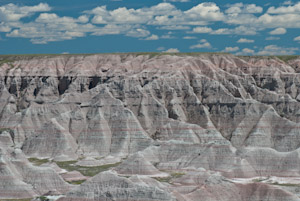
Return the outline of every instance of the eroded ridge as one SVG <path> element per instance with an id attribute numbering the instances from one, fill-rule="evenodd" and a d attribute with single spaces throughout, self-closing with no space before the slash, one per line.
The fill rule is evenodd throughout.
<path id="1" fill-rule="evenodd" d="M 71 55 L 18 57 L 0 62 L 0 110 L 0 199 L 44 199 L 40 196 L 61 200 L 197 200 L 235 200 L 240 201 L 255 200 L 299 200 L 300 180 L 300 160 L 299 156 L 300 134 L 299 124 L 300 120 L 300 57 L 295 57 L 286 62 L 276 57 L 238 57 L 227 54 L 164 55 L 136 54 L 102 54 L 98 55 Z"/>

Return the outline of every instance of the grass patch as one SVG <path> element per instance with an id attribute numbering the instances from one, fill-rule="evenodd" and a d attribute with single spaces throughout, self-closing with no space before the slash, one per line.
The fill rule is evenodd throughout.
<path id="1" fill-rule="evenodd" d="M 68 183 L 76 185 L 79 185 L 86 181 L 87 180 L 78 180 L 76 181 L 67 181 Z"/>
<path id="2" fill-rule="evenodd" d="M 38 166 L 42 165 L 43 164 L 49 162 L 49 160 L 48 159 L 44 159 L 32 158 L 28 158 L 28 159 L 33 165 Z"/>
<path id="3" fill-rule="evenodd" d="M 44 196 L 41 196 L 37 198 L 41 201 L 49 201 L 49 199 L 48 198 Z"/>
<path id="4" fill-rule="evenodd" d="M 179 172 L 172 172 L 171 175 L 172 178 L 179 178 L 185 175 L 185 173 Z"/>
<path id="5" fill-rule="evenodd" d="M 257 179 L 253 179 L 252 182 L 257 182 L 255 183 L 260 182 L 267 180 L 269 178 L 255 178 Z"/>
<path id="6" fill-rule="evenodd" d="M 293 187 L 300 187 L 300 184 L 285 183 L 280 183 L 276 182 L 275 183 L 271 183 L 271 184 L 280 186 Z"/>
<path id="7" fill-rule="evenodd" d="M 171 183 L 171 179 L 174 179 L 182 177 L 184 174 L 185 176 L 185 173 L 179 172 L 174 172 L 170 173 L 170 176 L 166 177 L 155 177 L 153 178 L 160 182 L 162 182 Z"/>
<path id="8" fill-rule="evenodd" d="M 99 166 L 89 167 L 76 165 L 74 164 L 78 161 L 61 161 L 63 162 L 57 161 L 56 163 L 60 168 L 65 169 L 68 171 L 79 171 L 82 175 L 87 176 L 93 176 L 99 173 L 107 170 L 113 167 L 115 167 L 119 165 L 121 163 L 110 164 Z"/>
<path id="9" fill-rule="evenodd" d="M 285 62 L 289 62 L 287 61 L 292 60 L 297 58 L 300 56 L 294 55 L 284 55 L 280 56 L 276 56 L 276 57 Z"/>
<path id="10" fill-rule="evenodd" d="M 5 132 L 3 131 L 8 131 L 6 132 L 12 133 L 14 131 L 12 129 L 8 128 L 0 128 L 0 133 Z"/>
<path id="11" fill-rule="evenodd" d="M 170 182 L 172 178 L 171 176 L 167 177 L 152 177 L 155 179 L 160 182 L 163 182 L 170 183 Z"/>
<path id="12" fill-rule="evenodd" d="M 157 56 L 168 55 L 185 56 L 192 56 L 209 55 L 226 55 L 231 53 L 223 52 L 183 52 L 177 53 L 161 52 L 139 52 L 137 53 L 127 53 L 129 54 L 138 55 L 136 56 L 143 55 L 149 55 L 149 58 L 152 58 Z"/>
<path id="13" fill-rule="evenodd" d="M 267 56 L 260 56 L 256 55 L 252 56 L 244 56 L 240 55 L 242 56 L 236 56 L 243 59 L 247 61 L 250 59 L 254 58 L 259 59 L 279 59 L 284 62 L 289 62 L 287 61 L 292 60 L 300 57 L 299 55 L 283 55 Z"/>
<path id="14" fill-rule="evenodd" d="M 125 53 L 119 52 L 113 52 L 109 53 L 93 53 L 63 54 L 26 54 L 4 55 L 0 55 L 0 66 L 5 63 L 11 63 L 15 61 L 24 60 L 29 60 L 35 58 L 51 58 L 59 56 L 62 56 L 68 58 L 74 56 L 81 56 L 100 55 L 147 55 L 151 58 L 162 55 L 177 55 L 186 56 L 184 55 L 191 56 L 196 56 L 208 54 L 211 55 L 220 55 L 229 54 L 231 53 L 223 52 L 185 52 L 177 53 L 157 52 L 123 52 Z"/>

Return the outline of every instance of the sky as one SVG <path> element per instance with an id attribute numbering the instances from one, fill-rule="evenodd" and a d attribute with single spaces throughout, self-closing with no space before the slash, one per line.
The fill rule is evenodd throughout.
<path id="1" fill-rule="evenodd" d="M 192 0 L 46 0 L 42 1 L 36 0 L 0 0 L 0 54 L 67 54 L 92 53 L 141 52 L 226 52 L 238 55 L 300 55 L 300 1 L 256 0 L 247 1 L 233 0 L 229 1 L 219 0 L 210 1 Z"/>

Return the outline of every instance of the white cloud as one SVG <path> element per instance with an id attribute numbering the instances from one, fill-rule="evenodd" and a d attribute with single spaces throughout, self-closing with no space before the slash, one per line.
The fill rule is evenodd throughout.
<path id="1" fill-rule="evenodd" d="M 248 48 L 244 48 L 243 50 L 242 48 L 242 51 L 235 53 L 238 55 L 252 55 L 256 52 L 253 50 Z"/>
<path id="2" fill-rule="evenodd" d="M 159 38 L 157 35 L 153 34 L 152 35 L 144 39 L 147 40 L 158 40 Z"/>
<path id="3" fill-rule="evenodd" d="M 164 34 L 166 35 L 163 35 L 159 38 L 166 39 L 172 39 L 176 38 L 176 37 L 169 34 Z"/>
<path id="4" fill-rule="evenodd" d="M 245 4 L 245 5 L 242 3 L 238 3 L 230 5 L 229 6 L 229 7 L 225 12 L 228 14 L 234 15 L 242 13 L 261 13 L 263 10 L 263 8 L 254 4 Z"/>
<path id="5" fill-rule="evenodd" d="M 280 47 L 276 45 L 268 45 L 270 46 L 265 46 L 263 50 L 260 51 L 256 54 L 261 55 L 291 55 L 295 54 L 296 51 L 300 49 L 292 47 L 288 48 Z"/>
<path id="6" fill-rule="evenodd" d="M 187 40 L 192 39 L 196 39 L 196 37 L 192 36 L 184 36 L 183 39 L 189 39 Z"/>
<path id="7" fill-rule="evenodd" d="M 270 32 L 268 32 L 272 35 L 282 35 L 286 33 L 287 32 L 285 28 L 277 28 L 275 29 Z"/>
<path id="8" fill-rule="evenodd" d="M 256 35 L 257 32 L 255 28 L 251 27 L 239 26 L 233 29 L 223 28 L 222 28 L 215 30 L 212 32 L 211 33 L 211 34 L 218 35 L 226 35 L 230 34 L 241 35 Z"/>
<path id="9" fill-rule="evenodd" d="M 89 21 L 89 17 L 87 15 L 83 15 L 79 17 L 78 18 L 78 22 L 85 23 L 87 23 Z"/>
<path id="10" fill-rule="evenodd" d="M 238 43 L 254 43 L 254 40 L 252 40 L 244 38 L 240 38 L 237 42 Z"/>
<path id="11" fill-rule="evenodd" d="M 73 39 L 79 37 L 85 37 L 86 33 L 94 31 L 98 28 L 91 24 L 81 24 L 82 19 L 77 19 L 70 17 L 60 17 L 53 13 L 42 13 L 32 22 L 26 23 L 24 24 L 20 22 L 14 24 L 14 29 L 6 34 L 7 37 L 18 37 L 29 38 L 32 43 L 39 44 L 45 44 L 52 41 L 57 41 L 68 40 Z"/>
<path id="12" fill-rule="evenodd" d="M 148 30 L 138 27 L 139 28 L 133 28 L 130 26 L 129 25 L 129 30 L 127 31 L 126 29 L 125 33 L 126 31 L 125 35 L 127 36 L 134 37 L 145 37 L 151 34 L 150 33 Z M 121 28 L 120 32 L 121 31 L 125 31 L 121 29 L 123 28 Z"/>
<path id="13" fill-rule="evenodd" d="M 159 27 L 159 29 L 166 30 L 186 30 L 191 28 L 189 26 L 177 25 L 169 25 L 167 26 L 163 26 Z"/>
<path id="14" fill-rule="evenodd" d="M 158 47 L 157 50 L 160 51 L 164 50 L 166 48 L 164 47 L 160 46 L 162 47 Z"/>
<path id="15" fill-rule="evenodd" d="M 276 37 L 270 36 L 272 37 L 267 37 L 266 40 L 279 40 L 280 38 L 281 37 Z"/>
<path id="16" fill-rule="evenodd" d="M 219 7 L 214 3 L 201 3 L 185 11 L 177 9 L 174 5 L 165 2 L 149 7 L 145 7 L 137 9 L 130 9 L 123 7 L 112 10 L 108 10 L 106 6 L 102 6 L 83 12 L 92 16 L 91 22 L 95 24 L 120 24 L 124 25 L 127 24 L 160 26 L 159 29 L 178 30 L 182 30 L 189 29 L 189 25 L 205 25 L 212 21 L 222 21 L 225 15 L 221 12 Z"/>
<path id="17" fill-rule="evenodd" d="M 43 12 L 50 11 L 51 9 L 51 8 L 48 4 L 44 3 L 41 3 L 37 5 L 33 6 L 18 6 L 14 4 L 11 3 L 6 5 L 0 6 L 0 21 L 5 22 L 18 21 L 22 18 L 30 16 L 38 12 Z"/>
<path id="18" fill-rule="evenodd" d="M 221 12 L 219 7 L 214 3 L 210 2 L 205 2 L 207 3 L 202 3 L 197 5 L 190 9 L 184 12 L 186 20 L 187 19 L 196 19 L 200 20 L 217 21 L 221 21 L 224 17 L 223 13 Z"/>
<path id="19" fill-rule="evenodd" d="M 283 5 L 292 5 L 293 3 L 293 2 L 289 0 L 284 2 L 283 1 Z"/>
<path id="20" fill-rule="evenodd" d="M 300 36 L 296 37 L 295 36 L 294 41 L 296 41 L 300 42 Z"/>
<path id="21" fill-rule="evenodd" d="M 267 13 L 274 14 L 284 14 L 289 13 L 287 14 L 295 13 L 299 13 L 300 11 L 300 2 L 297 2 L 299 3 L 293 5 L 283 6 L 277 8 L 273 7 L 273 6 L 268 9 L 267 12 Z"/>
<path id="22" fill-rule="evenodd" d="M 193 33 L 199 33 L 217 35 L 254 35 L 266 29 L 274 29 L 269 34 L 277 35 L 286 33 L 286 28 L 300 28 L 300 2 L 296 3 L 286 2 L 277 7 L 272 6 L 263 13 L 263 8 L 255 4 L 248 4 L 240 3 L 232 4 L 221 10 L 219 6 L 213 2 L 199 3 L 191 8 L 185 10 L 178 8 L 170 2 L 181 2 L 189 0 L 167 0 L 156 5 L 137 8 L 120 7 L 111 9 L 105 6 L 100 6 L 90 10 L 84 11 L 76 17 L 64 16 L 60 16 L 56 13 L 47 13 L 52 9 L 47 3 L 41 3 L 34 6 L 23 6 L 12 4 L 0 6 L 0 32 L 5 32 L 7 37 L 19 37 L 28 38 L 34 43 L 44 44 L 51 41 L 55 41 L 68 40 L 89 35 L 94 35 L 98 36 L 107 35 L 120 34 L 131 37 L 136 37 L 147 40 L 154 40 L 172 38 L 176 35 L 165 34 L 159 37 L 149 31 L 149 27 L 164 30 L 175 30 L 183 32 L 186 34 Z M 191 47 L 203 47 L 207 48 L 209 43 L 207 42 L 197 44 Z M 219 22 L 217 30 L 212 29 L 215 22 Z M 279 37 L 269 37 L 265 40 L 275 40 Z M 196 39 L 190 36 L 187 36 L 182 39 Z"/>
<path id="23" fill-rule="evenodd" d="M 193 27 L 192 33 L 209 33 L 213 31 L 211 28 L 207 27 L 195 27 L 194 29 Z"/>
<path id="24" fill-rule="evenodd" d="M 3 22 L 1 22 L 0 25 L 0 32 L 10 32 L 11 31 L 11 27 L 6 24 Z"/>
<path id="25" fill-rule="evenodd" d="M 171 48 L 165 51 L 162 52 L 169 53 L 179 53 L 180 51 L 176 48 Z"/>
<path id="26" fill-rule="evenodd" d="M 258 18 L 255 25 L 257 26 L 261 26 L 265 28 L 274 28 L 278 27 L 287 28 L 300 28 L 300 23 L 299 18 L 300 20 L 300 15 L 298 14 L 289 14 L 271 15 L 267 13 Z"/>
<path id="27" fill-rule="evenodd" d="M 207 40 L 203 39 L 198 42 L 200 43 L 190 46 L 190 49 L 200 49 L 204 48 L 208 49 L 212 47 L 211 45 Z"/>
<path id="28" fill-rule="evenodd" d="M 250 4 L 245 6 L 245 11 L 248 13 L 262 13 L 263 12 L 263 8 L 259 6 L 257 6 L 254 4 Z"/>
<path id="29" fill-rule="evenodd" d="M 237 47 L 227 47 L 222 51 L 229 52 L 235 52 L 239 50 L 239 47 L 235 46 Z"/>
<path id="30" fill-rule="evenodd" d="M 251 49 L 247 48 L 245 48 L 241 51 L 244 53 L 249 54 L 253 54 L 255 51 Z"/>

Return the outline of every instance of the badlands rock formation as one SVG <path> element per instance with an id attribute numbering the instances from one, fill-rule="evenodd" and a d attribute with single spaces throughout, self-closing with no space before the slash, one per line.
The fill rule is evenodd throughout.
<path id="1" fill-rule="evenodd" d="M 300 201 L 300 57 L 284 61 L 276 57 L 240 57 L 224 54 L 161 55 L 143 54 L 103 54 L 99 55 L 18 56 L 0 56 L 0 187 L 0 200 L 17 199 L 39 200 L 44 196 L 56 196 L 61 201 L 98 200 L 137 200 L 144 201 L 157 200 L 200 201 L 204 200 L 221 201 L 265 201 L 269 200 L 288 201 Z"/>

